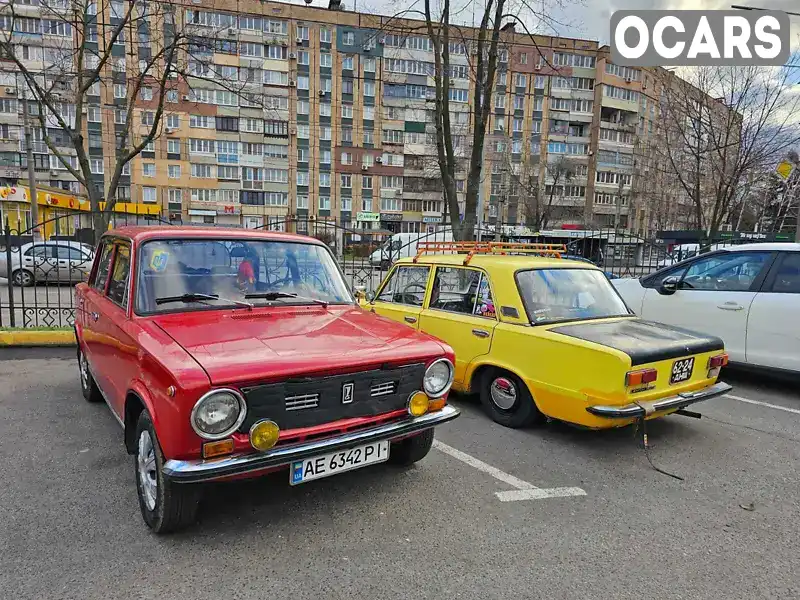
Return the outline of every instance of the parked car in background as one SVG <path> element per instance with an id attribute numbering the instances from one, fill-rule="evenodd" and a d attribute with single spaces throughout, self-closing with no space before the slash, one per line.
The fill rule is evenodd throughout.
<path id="1" fill-rule="evenodd" d="M 578 261 L 588 263 L 597 266 L 594 262 L 587 258 L 581 256 L 568 254 L 565 254 L 560 257 L 565 259 Z M 616 279 L 619 277 L 613 273 L 604 270 L 605 275 L 610 279 Z"/>
<path id="2" fill-rule="evenodd" d="M 705 332 L 723 338 L 732 363 L 800 372 L 800 243 L 756 243 L 727 247 L 694 257 L 639 279 L 617 279 L 613 283 L 628 305 L 643 318 Z"/>
<path id="3" fill-rule="evenodd" d="M 87 280 L 94 258 L 94 248 L 86 244 L 74 241 L 59 240 L 53 241 L 29 242 L 11 250 L 11 262 L 9 266 L 7 252 L 0 252 L 0 276 L 7 278 L 16 286 L 31 286 L 37 283 L 75 283 Z"/>
<path id="4" fill-rule="evenodd" d="M 436 241 L 447 242 L 453 242 L 452 232 L 450 230 L 427 233 L 398 233 L 394 234 L 379 248 L 372 252 L 369 258 L 371 265 L 377 267 L 387 267 L 400 258 L 411 257 L 417 254 L 417 246 L 418 242 L 432 242 Z"/>
<path id="5" fill-rule="evenodd" d="M 292 486 L 387 460 L 405 465 L 421 460 L 433 446 L 433 427 L 458 417 L 458 411 L 446 404 L 453 377 L 454 353 L 445 343 L 359 309 L 329 249 L 321 241 L 303 236 L 265 231 L 216 228 L 149 227 L 120 229 L 103 234 L 89 281 L 76 287 L 78 359 L 83 396 L 90 401 L 105 400 L 124 429 L 125 448 L 133 455 L 139 504 L 145 523 L 158 533 L 177 529 L 192 522 L 204 482 L 256 476 L 283 468 Z"/>
<path id="6" fill-rule="evenodd" d="M 420 242 L 420 255 L 398 260 L 374 296 L 365 296 L 361 306 L 450 343 L 456 354 L 454 390 L 479 393 L 485 412 L 498 423 L 515 428 L 552 418 L 591 428 L 622 427 L 642 418 L 656 418 L 729 391 L 732 387 L 716 380 L 727 359 L 720 338 L 639 319 L 631 313 L 600 268 L 586 262 L 561 259 L 557 247 L 537 244 L 456 243 L 449 254 L 428 254 L 429 245 Z"/>

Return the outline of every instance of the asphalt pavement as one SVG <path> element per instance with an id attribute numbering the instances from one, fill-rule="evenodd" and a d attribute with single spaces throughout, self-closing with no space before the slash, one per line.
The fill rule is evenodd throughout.
<path id="1" fill-rule="evenodd" d="M 286 472 L 249 482 L 210 487 L 196 525 L 185 533 L 161 537 L 151 534 L 141 519 L 136 498 L 132 459 L 123 450 L 120 428 L 104 405 L 90 405 L 81 398 L 73 350 L 0 351 L 0 546 L 0 599 L 95 599 L 344 598 L 348 600 L 404 598 L 741 599 L 800 597 L 800 477 L 800 398 L 796 383 L 776 383 L 763 376 L 726 374 L 735 387 L 733 394 L 698 406 L 702 420 L 673 416 L 648 425 L 653 464 L 684 479 L 678 480 L 653 470 L 631 429 L 599 432 L 577 430 L 557 423 L 525 430 L 509 430 L 489 421 L 473 398 L 455 398 L 463 416 L 437 431 L 437 446 L 424 460 L 408 470 L 381 465 L 290 488 Z"/>

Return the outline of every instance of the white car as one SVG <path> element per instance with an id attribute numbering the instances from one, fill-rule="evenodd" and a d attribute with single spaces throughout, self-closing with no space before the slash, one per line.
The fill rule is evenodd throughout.
<path id="1" fill-rule="evenodd" d="M 7 265 L 7 252 L 0 252 L 0 277 L 10 278 L 12 284 L 16 286 L 29 286 L 39 283 L 49 282 L 58 283 L 75 283 L 87 280 L 94 258 L 94 249 L 87 244 L 74 241 L 60 240 L 54 241 L 30 242 L 11 249 L 11 266 Z"/>
<path id="2" fill-rule="evenodd" d="M 693 257 L 639 279 L 618 279 L 611 281 L 631 309 L 642 318 L 704 332 L 721 337 L 732 362 L 800 373 L 800 243 L 760 243 L 726 247 Z"/>

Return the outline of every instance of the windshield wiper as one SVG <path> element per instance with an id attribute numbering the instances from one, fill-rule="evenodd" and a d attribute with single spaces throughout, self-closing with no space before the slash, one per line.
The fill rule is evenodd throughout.
<path id="1" fill-rule="evenodd" d="M 293 293 L 277 292 L 263 292 L 259 293 L 254 293 L 244 295 L 245 299 L 259 299 L 274 300 L 286 298 L 292 298 L 315 303 L 324 307 L 327 307 L 329 303 L 326 301 L 314 298 L 301 296 Z"/>
<path id="2" fill-rule="evenodd" d="M 158 305 L 175 302 L 183 302 L 187 303 L 196 302 L 202 302 L 206 300 L 221 300 L 227 303 L 252 309 L 254 304 L 232 299 L 222 298 L 217 294 L 188 293 L 178 296 L 171 296 L 158 298 L 154 301 Z"/>

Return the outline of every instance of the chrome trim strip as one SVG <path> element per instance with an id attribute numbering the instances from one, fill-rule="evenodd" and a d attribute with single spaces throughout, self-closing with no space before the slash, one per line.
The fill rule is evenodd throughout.
<path id="1" fill-rule="evenodd" d="M 294 461 L 381 440 L 389 440 L 425 430 L 452 420 L 459 416 L 461 411 L 447 404 L 441 411 L 426 414 L 420 417 L 407 419 L 322 440 L 316 440 L 283 447 L 279 447 L 263 453 L 240 454 L 218 459 L 202 460 L 168 460 L 163 468 L 164 476 L 177 483 L 191 483 L 209 481 L 228 476 L 248 473 L 262 469 L 287 465 Z"/>
<path id="2" fill-rule="evenodd" d="M 636 418 L 645 416 L 647 412 L 643 405 L 648 405 L 655 412 L 681 408 L 728 393 L 733 389 L 731 385 L 723 382 L 719 382 L 709 387 L 693 392 L 682 393 L 652 402 L 643 402 L 639 405 L 634 403 L 621 406 L 612 406 L 600 405 L 590 406 L 586 408 L 588 412 L 597 416 L 612 418 Z"/>
<path id="3" fill-rule="evenodd" d="M 285 410 L 290 411 L 317 407 L 319 400 L 319 394 L 316 393 L 312 394 L 304 394 L 285 397 Z"/>
<path id="4" fill-rule="evenodd" d="M 372 386 L 370 392 L 372 397 L 377 397 L 386 395 L 390 395 L 395 393 L 395 382 L 385 382 Z"/>

